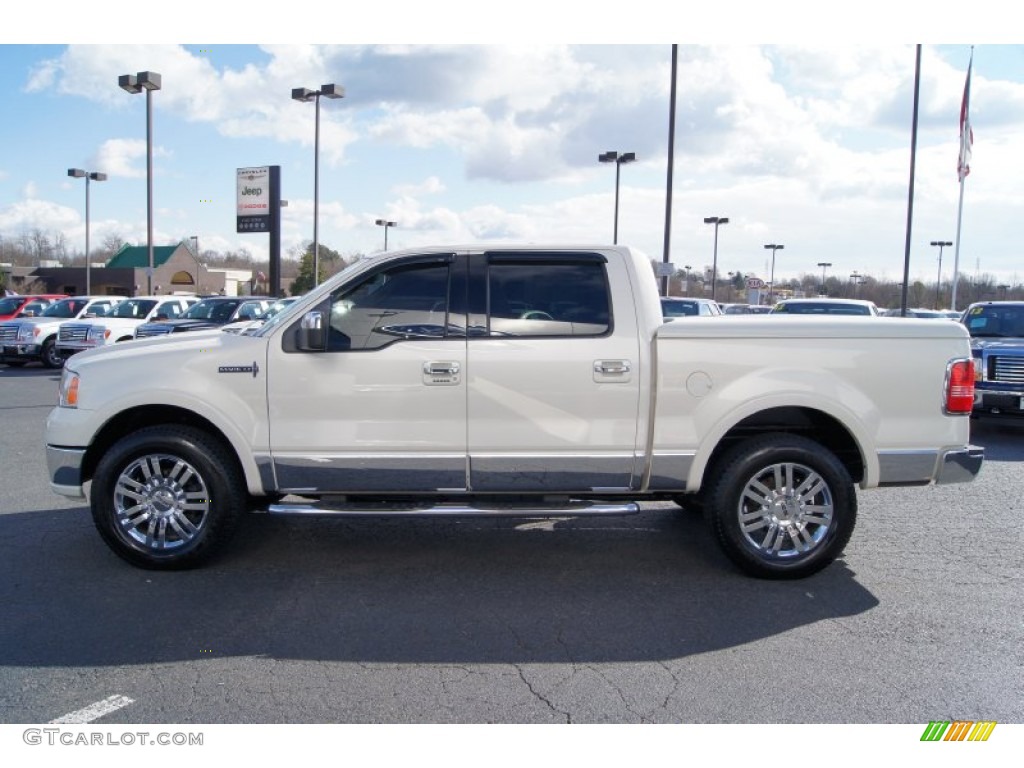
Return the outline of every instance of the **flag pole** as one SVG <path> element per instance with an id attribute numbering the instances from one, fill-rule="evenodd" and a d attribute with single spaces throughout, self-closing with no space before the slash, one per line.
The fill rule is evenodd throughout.
<path id="1" fill-rule="evenodd" d="M 908 201 L 903 279 L 901 298 L 900 316 L 906 317 L 908 294 L 910 258 L 912 240 L 911 236 L 912 230 L 915 174 L 918 128 L 921 63 L 921 44 L 917 44 L 916 49 L 911 141 L 910 164 L 910 175 L 908 189 Z"/>
<path id="2" fill-rule="evenodd" d="M 973 65 L 973 52 L 974 46 L 972 45 L 961 108 L 960 121 L 960 148 L 958 160 L 958 176 L 960 185 L 959 196 L 956 240 L 954 258 L 954 266 L 951 291 L 951 310 L 957 310 L 957 292 L 959 276 L 959 260 L 961 239 L 962 213 L 964 193 L 964 182 L 966 177 L 970 172 L 971 149 L 973 142 L 973 130 L 970 123 L 970 84 Z"/>
<path id="3" fill-rule="evenodd" d="M 951 293 L 951 310 L 957 310 L 957 291 L 959 276 L 959 260 L 961 236 L 962 213 L 964 193 L 964 179 L 960 178 L 960 184 L 957 225 L 956 232 L 956 243 L 954 255 L 954 266 Z"/>

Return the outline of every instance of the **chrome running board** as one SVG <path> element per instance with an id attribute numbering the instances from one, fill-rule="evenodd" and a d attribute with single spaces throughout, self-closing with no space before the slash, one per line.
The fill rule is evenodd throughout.
<path id="1" fill-rule="evenodd" d="M 374 517 L 419 517 L 436 516 L 467 517 L 471 516 L 488 517 L 526 517 L 533 518 L 577 516 L 628 515 L 640 513 L 640 504 L 629 502 L 612 504 L 583 502 L 570 502 L 554 504 L 497 504 L 493 506 L 457 504 L 419 504 L 414 502 L 374 503 L 345 502 L 323 506 L 312 504 L 271 504 L 266 511 L 273 515 L 293 516 Z"/>

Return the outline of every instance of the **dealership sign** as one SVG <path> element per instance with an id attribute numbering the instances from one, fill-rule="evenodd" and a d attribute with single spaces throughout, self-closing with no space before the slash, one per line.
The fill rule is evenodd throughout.
<path id="1" fill-rule="evenodd" d="M 243 168 L 237 169 L 236 208 L 238 232 L 267 232 L 270 228 L 270 205 L 271 201 L 270 166 Z"/>

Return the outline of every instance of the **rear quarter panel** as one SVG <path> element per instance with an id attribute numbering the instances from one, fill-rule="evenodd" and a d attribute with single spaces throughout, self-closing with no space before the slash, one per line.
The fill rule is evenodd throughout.
<path id="1" fill-rule="evenodd" d="M 859 446 L 866 470 L 861 487 L 872 487 L 879 482 L 879 451 L 931 450 L 968 444 L 969 420 L 963 416 L 946 416 L 943 411 L 943 394 L 947 365 L 951 360 L 971 356 L 967 336 L 952 323 L 882 318 L 727 317 L 693 319 L 693 323 L 673 323 L 660 329 L 656 337 L 656 398 L 652 454 L 694 454 L 687 481 L 688 489 L 697 489 L 711 453 L 727 431 L 744 419 L 766 409 L 783 406 L 797 406 L 821 410 L 844 425 Z"/>

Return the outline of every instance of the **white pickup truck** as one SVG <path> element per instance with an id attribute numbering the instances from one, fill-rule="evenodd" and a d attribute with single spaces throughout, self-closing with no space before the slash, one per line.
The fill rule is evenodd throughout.
<path id="1" fill-rule="evenodd" d="M 190 296 L 139 296 L 121 301 L 109 314 L 99 318 L 77 322 L 65 322 L 59 327 L 56 340 L 56 353 L 65 359 L 79 352 L 134 339 L 135 328 L 148 321 L 172 319 L 179 317 L 200 299 Z"/>
<path id="2" fill-rule="evenodd" d="M 784 578 L 813 574 L 842 552 L 856 523 L 856 488 L 970 481 L 982 467 L 983 451 L 968 443 L 974 374 L 967 331 L 959 324 L 884 318 L 727 316 L 664 321 L 649 260 L 628 247 L 500 247 L 406 249 L 361 260 L 296 302 L 251 336 L 211 332 L 174 335 L 83 353 L 68 361 L 45 434 L 51 487 L 65 496 L 83 496 L 88 482 L 94 522 L 105 541 L 125 560 L 146 568 L 183 568 L 203 562 L 222 546 L 243 510 L 260 508 L 276 514 L 577 516 L 637 512 L 642 501 L 671 500 L 703 508 L 719 544 L 738 566 L 756 576 Z"/>
<path id="3" fill-rule="evenodd" d="M 60 326 L 71 319 L 86 318 L 102 316 L 125 297 L 119 296 L 75 296 L 62 299 L 50 305 L 38 316 L 18 319 L 0 323 L 0 361 L 17 367 L 37 359 L 49 368 L 60 368 L 65 360 L 56 349 L 56 340 Z"/>

